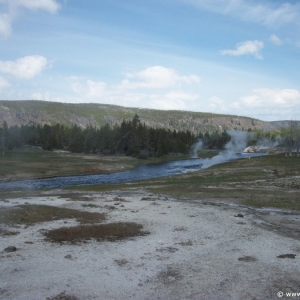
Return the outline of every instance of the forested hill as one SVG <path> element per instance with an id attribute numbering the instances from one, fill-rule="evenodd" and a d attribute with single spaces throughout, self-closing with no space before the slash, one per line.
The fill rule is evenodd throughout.
<path id="1" fill-rule="evenodd" d="M 9 127 L 16 125 L 47 124 L 50 125 L 60 124 L 68 126 L 75 124 L 82 128 L 86 128 L 88 126 L 99 127 L 106 124 L 113 125 L 117 124 L 120 125 L 123 120 L 131 120 L 135 114 L 139 115 L 141 122 L 150 127 L 183 131 L 188 130 L 195 134 L 202 132 L 207 132 L 211 133 L 216 131 L 233 130 L 247 130 L 251 129 L 276 130 L 280 126 L 275 122 L 266 122 L 259 120 L 246 117 L 196 112 L 178 111 L 168 111 L 136 108 L 132 108 L 103 104 L 70 104 L 54 102 L 27 100 L 29 101 L 0 101 L 0 125 L 5 121 Z"/>

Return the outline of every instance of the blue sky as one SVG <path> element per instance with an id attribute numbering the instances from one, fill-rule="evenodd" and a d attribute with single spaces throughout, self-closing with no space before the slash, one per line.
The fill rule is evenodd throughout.
<path id="1" fill-rule="evenodd" d="M 42 100 L 72 103 L 102 103 L 133 107 L 208 112 L 246 116 L 268 121 L 277 120 L 300 120 L 300 1 L 262 0 L 87 0 L 0 0 L 0 100 Z"/>

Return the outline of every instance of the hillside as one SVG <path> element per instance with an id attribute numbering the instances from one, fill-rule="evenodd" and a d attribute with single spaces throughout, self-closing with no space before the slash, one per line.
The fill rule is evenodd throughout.
<path id="1" fill-rule="evenodd" d="M 111 125 L 120 124 L 123 119 L 131 119 L 135 114 L 139 115 L 141 121 L 148 125 L 156 128 L 161 127 L 167 128 L 171 130 L 189 130 L 194 133 L 203 132 L 210 132 L 236 129 L 237 130 L 259 129 L 270 130 L 276 130 L 284 125 L 288 124 L 288 122 L 266 122 L 252 118 L 230 115 L 226 115 L 196 112 L 180 111 L 168 111 L 137 108 L 132 108 L 103 104 L 72 104 L 42 101 L 0 101 L 0 124 L 6 121 L 9 126 L 31 124 L 45 124 L 52 125 L 58 123 L 68 126 L 75 124 L 84 128 L 90 125 L 98 127 L 107 123 Z"/>

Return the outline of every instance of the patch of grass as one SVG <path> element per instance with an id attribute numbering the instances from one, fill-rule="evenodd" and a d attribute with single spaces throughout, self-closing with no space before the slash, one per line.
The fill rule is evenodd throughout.
<path id="1" fill-rule="evenodd" d="M 296 210 L 300 211 L 300 206 L 299 197 L 295 196 L 297 197 L 291 198 L 292 197 L 287 198 L 283 197 L 279 197 L 274 195 L 273 197 L 259 197 L 256 199 L 245 199 L 243 202 L 244 205 L 260 208 L 265 207 L 271 207 L 275 208 L 292 210 Z"/>
<path id="2" fill-rule="evenodd" d="M 132 237 L 145 235 L 145 232 L 141 231 L 143 227 L 142 225 L 135 223 L 129 223 L 119 222 L 117 223 L 104 224 L 96 225 L 83 225 L 72 227 L 65 227 L 57 229 L 52 230 L 45 233 L 46 239 L 53 242 L 62 243 L 69 243 L 74 244 L 87 241 L 93 239 L 100 241 L 114 241 L 121 240 Z"/>
<path id="3" fill-rule="evenodd" d="M 19 234 L 19 232 L 11 231 L 8 230 L 3 228 L 0 228 L 0 236 L 4 237 L 6 236 L 10 236 Z"/>
<path id="4" fill-rule="evenodd" d="M 38 190 L 34 191 L 21 190 L 19 191 L 7 191 L 3 190 L 5 191 L 0 191 L 0 201 L 7 201 L 7 200 L 19 198 L 24 199 L 28 197 L 32 197 L 41 196 L 42 193 L 43 192 Z"/>
<path id="5" fill-rule="evenodd" d="M 58 220 L 65 219 L 75 219 L 82 224 L 87 223 L 93 224 L 94 223 L 99 223 L 105 219 L 104 214 L 96 213 L 84 212 L 72 209 L 43 205 L 22 205 L 11 208 L 5 209 L 0 210 L 0 223 L 9 225 L 18 224 L 32 225 L 36 223 Z"/>

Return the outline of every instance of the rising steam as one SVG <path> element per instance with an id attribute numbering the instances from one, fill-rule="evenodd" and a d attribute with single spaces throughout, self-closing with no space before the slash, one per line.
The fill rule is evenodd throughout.
<path id="1" fill-rule="evenodd" d="M 211 158 L 204 159 L 203 162 L 202 168 L 207 168 L 213 165 L 228 161 L 232 159 L 237 158 L 237 153 L 241 153 L 247 146 L 248 141 L 252 138 L 252 134 L 250 132 L 238 131 L 229 131 L 227 132 L 231 137 L 231 138 L 229 142 L 225 145 L 225 150 L 219 153 L 218 155 Z M 193 145 L 192 150 L 193 158 L 197 158 L 198 157 L 197 152 L 202 148 L 203 144 L 204 143 L 200 140 L 195 144 Z"/>

